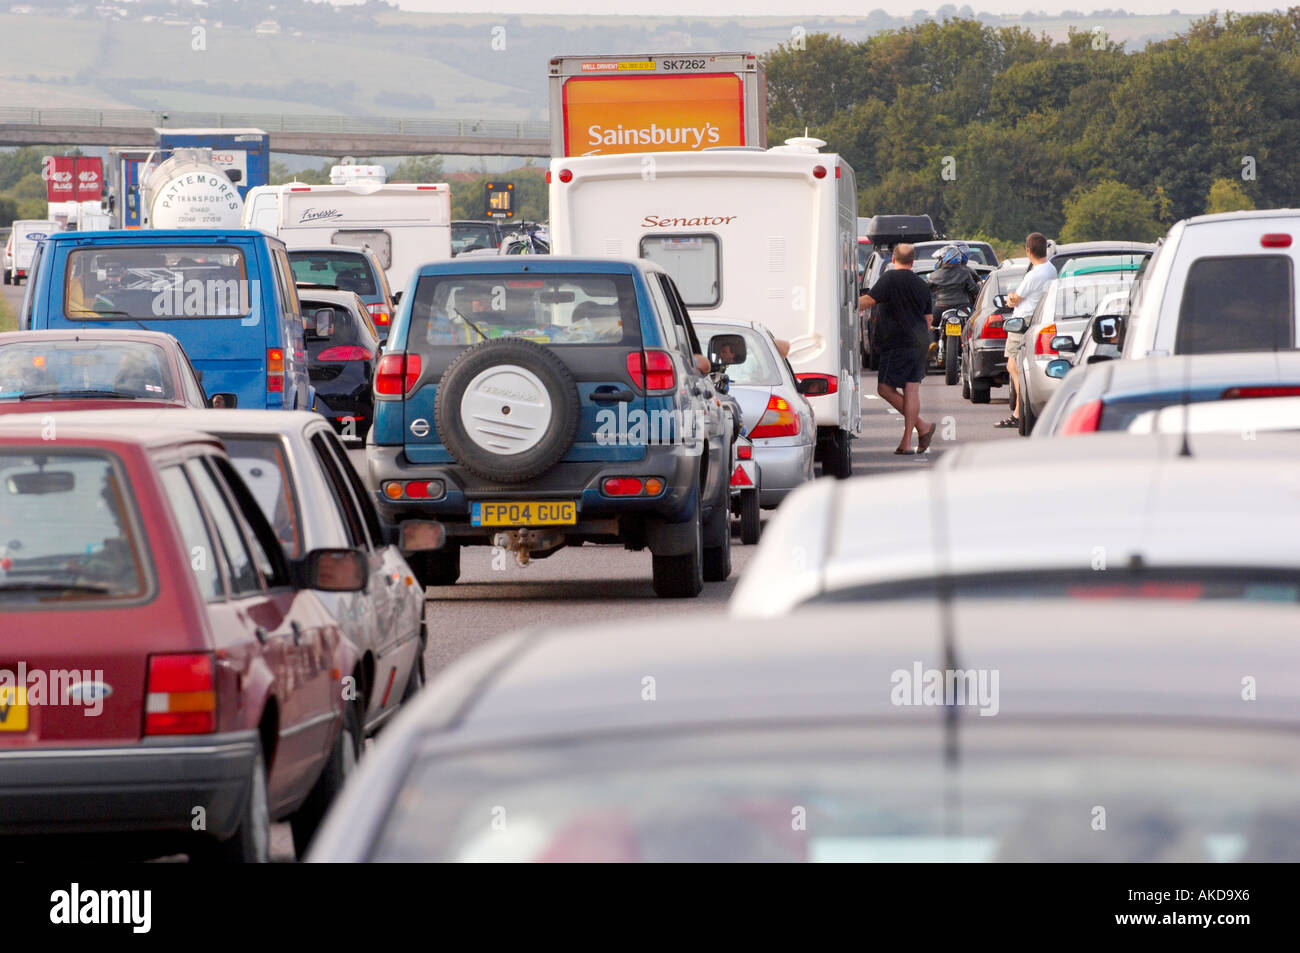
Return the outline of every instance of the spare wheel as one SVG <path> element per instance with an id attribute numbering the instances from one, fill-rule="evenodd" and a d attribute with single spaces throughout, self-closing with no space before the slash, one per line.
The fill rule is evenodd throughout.
<path id="1" fill-rule="evenodd" d="M 573 444 L 581 412 L 575 379 L 560 358 L 546 346 L 521 338 L 503 338 L 481 342 L 463 351 L 446 370 L 438 384 L 434 414 L 439 436 L 455 460 L 476 476 L 499 483 L 522 483 L 542 474 L 559 461 Z"/>

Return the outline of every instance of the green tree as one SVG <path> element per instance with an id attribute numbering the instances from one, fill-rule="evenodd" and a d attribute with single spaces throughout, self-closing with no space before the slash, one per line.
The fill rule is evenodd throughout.
<path id="1" fill-rule="evenodd" d="M 393 171 L 388 181 L 400 183 L 439 183 L 444 181 L 443 159 L 439 156 L 430 155 L 411 157 L 403 160 Z"/>
<path id="2" fill-rule="evenodd" d="M 1107 240 L 1154 241 L 1167 231 L 1157 218 L 1155 200 L 1144 195 L 1136 189 L 1117 181 L 1105 181 L 1080 192 L 1064 203 L 1065 221 L 1058 238 L 1062 242 Z"/>
<path id="3" fill-rule="evenodd" d="M 1226 178 L 1217 178 L 1211 185 L 1207 198 L 1205 212 L 1214 213 L 1251 209 L 1256 207 L 1254 203 L 1239 182 Z"/>

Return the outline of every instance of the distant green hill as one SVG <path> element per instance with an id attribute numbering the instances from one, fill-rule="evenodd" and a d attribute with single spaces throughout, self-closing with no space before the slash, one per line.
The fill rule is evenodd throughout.
<path id="1" fill-rule="evenodd" d="M 877 11 L 860 18 L 759 17 L 719 18 L 440 15 L 391 11 L 364 18 L 349 11 L 345 27 L 328 29 L 323 19 L 279 22 L 280 33 L 260 36 L 248 24 L 218 23 L 210 10 L 203 24 L 192 11 L 173 24 L 141 21 L 133 4 L 127 4 L 133 19 L 108 21 L 89 14 L 67 17 L 42 4 L 43 15 L 0 14 L 0 105 L 297 113 L 522 120 L 546 118 L 546 70 L 548 57 L 560 53 L 742 49 L 760 52 L 791 41 L 795 30 L 837 33 L 852 41 L 909 21 Z M 1103 28 L 1111 39 L 1136 48 L 1184 29 L 1193 17 L 1108 15 L 1042 18 L 980 17 L 991 24 L 1019 25 L 1063 40 L 1068 30 Z M 202 27 L 203 49 L 195 49 L 194 27 Z"/>

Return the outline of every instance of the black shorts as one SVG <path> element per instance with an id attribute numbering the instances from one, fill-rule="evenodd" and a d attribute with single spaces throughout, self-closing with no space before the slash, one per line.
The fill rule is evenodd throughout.
<path id="1" fill-rule="evenodd" d="M 921 383 L 926 375 L 926 365 L 928 350 L 928 345 L 914 345 L 890 348 L 881 351 L 879 363 L 878 380 L 888 386 L 901 389 L 906 383 Z"/>

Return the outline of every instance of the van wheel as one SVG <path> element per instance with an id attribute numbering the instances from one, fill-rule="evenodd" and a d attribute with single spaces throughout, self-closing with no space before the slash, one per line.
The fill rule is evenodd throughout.
<path id="1" fill-rule="evenodd" d="M 442 549 L 413 553 L 407 556 L 407 561 L 417 579 L 424 588 L 435 586 L 451 586 L 459 579 L 461 568 L 461 546 L 457 543 L 447 540 Z"/>
<path id="2" fill-rule="evenodd" d="M 989 384 L 985 382 L 975 381 L 970 383 L 970 391 L 969 398 L 972 404 L 986 404 L 990 403 L 991 395 L 991 389 Z"/>
<path id="3" fill-rule="evenodd" d="M 261 742 L 258 738 L 255 742 L 255 753 L 249 786 L 240 815 L 238 828 L 233 836 L 221 842 L 205 837 L 188 852 L 192 863 L 268 863 L 270 859 L 270 814 L 267 793 L 266 777 L 267 773 Z"/>
<path id="4" fill-rule="evenodd" d="M 317 781 L 304 803 L 290 818 L 295 854 L 299 859 L 303 856 L 329 808 L 355 770 L 361 754 L 363 738 L 356 704 L 350 702 L 344 706 L 342 723 L 332 751 Z"/>
<path id="5" fill-rule="evenodd" d="M 689 598 L 698 596 L 703 588 L 703 551 L 701 510 L 697 504 L 692 520 L 694 531 L 694 544 L 689 552 L 670 556 L 652 556 L 653 588 L 658 596 L 666 598 Z"/>
<path id="6" fill-rule="evenodd" d="M 705 530 L 705 538 L 711 545 L 703 550 L 703 577 L 705 581 L 716 582 L 724 581 L 730 576 L 732 568 L 731 551 L 731 533 L 729 499 L 729 490 L 724 486 L 724 502 L 716 506 Z"/>
<path id="7" fill-rule="evenodd" d="M 746 545 L 754 545 L 758 543 L 760 535 L 760 502 L 758 490 L 747 490 L 741 492 L 741 540 Z"/>

